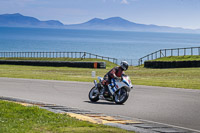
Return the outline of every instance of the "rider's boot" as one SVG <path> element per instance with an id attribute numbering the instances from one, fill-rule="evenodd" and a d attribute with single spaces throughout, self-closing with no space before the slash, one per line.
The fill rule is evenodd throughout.
<path id="1" fill-rule="evenodd" d="M 108 96 L 109 94 L 109 90 L 107 85 L 105 85 L 104 88 L 105 88 L 104 93 L 105 96 Z"/>
<path id="2" fill-rule="evenodd" d="M 103 95 L 105 90 L 105 88 L 103 87 L 100 92 L 99 98 L 100 100 L 104 100 L 105 99 Z"/>

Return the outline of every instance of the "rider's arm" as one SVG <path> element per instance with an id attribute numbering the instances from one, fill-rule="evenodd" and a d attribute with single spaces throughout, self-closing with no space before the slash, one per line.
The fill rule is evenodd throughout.
<path id="1" fill-rule="evenodd" d="M 121 77 L 119 77 L 116 75 L 116 71 L 117 72 L 119 68 L 117 67 L 116 67 L 112 69 L 109 74 L 110 77 L 116 79 L 117 80 L 121 80 Z"/>
<path id="2" fill-rule="evenodd" d="M 109 72 L 109 76 L 112 78 L 116 78 L 117 77 L 115 73 L 116 73 L 116 69 L 114 68 Z"/>

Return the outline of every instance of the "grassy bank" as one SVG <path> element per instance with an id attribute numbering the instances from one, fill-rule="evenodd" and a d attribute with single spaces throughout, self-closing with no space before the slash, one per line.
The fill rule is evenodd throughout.
<path id="1" fill-rule="evenodd" d="M 39 108 L 35 106 L 31 107 L 25 107 L 21 105 L 14 103 L 3 101 L 0 100 L 0 132 L 3 133 L 27 133 L 25 132 L 38 133 L 42 132 L 55 133 L 65 132 L 74 133 L 90 133 L 94 132 L 99 133 L 122 133 L 129 132 L 124 130 L 108 126 L 93 124 L 88 122 L 82 121 L 77 120 L 66 115 L 60 114 L 56 114 Z"/>
<path id="2" fill-rule="evenodd" d="M 109 68 L 114 66 L 115 64 L 109 61 L 100 59 L 88 58 L 83 59 L 85 58 L 0 58 L 0 60 L 32 60 L 47 61 L 74 61 L 89 62 L 98 61 L 102 62 L 100 61 L 106 62 L 106 66 L 109 67 Z"/>
<path id="3" fill-rule="evenodd" d="M 92 71 L 96 71 L 96 75 L 98 76 L 102 76 L 103 77 L 111 68 L 115 66 L 113 63 L 108 62 L 107 65 L 109 66 L 105 69 L 95 69 L 81 68 L 59 67 L 50 67 L 30 66 L 8 65 L 0 65 L 0 77 L 22 78 L 35 79 L 59 80 L 70 81 L 74 81 L 93 82 L 94 78 L 91 77 L 91 73 Z M 130 76 L 134 85 L 142 85 L 157 86 L 170 87 L 181 88 L 196 89 L 200 89 L 200 68 L 186 68 L 164 69 L 149 69 L 141 67 L 129 67 L 129 70 L 125 73 Z"/>
<path id="4" fill-rule="evenodd" d="M 194 56 L 172 56 L 159 58 L 153 61 L 189 61 L 200 60 L 200 56 L 196 55 L 192 55 Z"/>

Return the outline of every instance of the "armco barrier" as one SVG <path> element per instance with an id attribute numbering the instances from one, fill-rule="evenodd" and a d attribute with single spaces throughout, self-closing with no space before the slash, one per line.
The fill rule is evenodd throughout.
<path id="1" fill-rule="evenodd" d="M 149 68 L 181 68 L 196 67 L 200 67 L 200 61 L 145 61 L 144 63 L 144 67 Z"/>
<path id="2" fill-rule="evenodd" d="M 104 62 L 76 62 L 60 61 L 22 61 L 6 60 L 0 60 L 0 64 L 4 64 L 17 65 L 23 65 L 38 66 L 47 66 L 62 67 L 72 67 L 87 68 L 106 68 L 106 63 Z"/>

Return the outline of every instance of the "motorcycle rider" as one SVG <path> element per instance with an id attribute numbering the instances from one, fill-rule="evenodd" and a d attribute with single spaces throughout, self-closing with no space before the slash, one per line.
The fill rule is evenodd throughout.
<path id="1" fill-rule="evenodd" d="M 113 79 L 117 80 L 121 80 L 121 76 L 125 73 L 123 72 L 127 70 L 129 65 L 127 61 L 122 61 L 120 64 L 120 66 L 115 67 L 110 70 L 104 77 L 104 80 L 102 82 L 103 87 L 104 85 L 103 89 L 105 89 L 101 91 L 100 97 L 101 99 L 105 98 L 103 96 L 104 91 L 106 93 L 108 93 L 108 86 L 111 82 L 111 79 L 115 78 Z"/>

